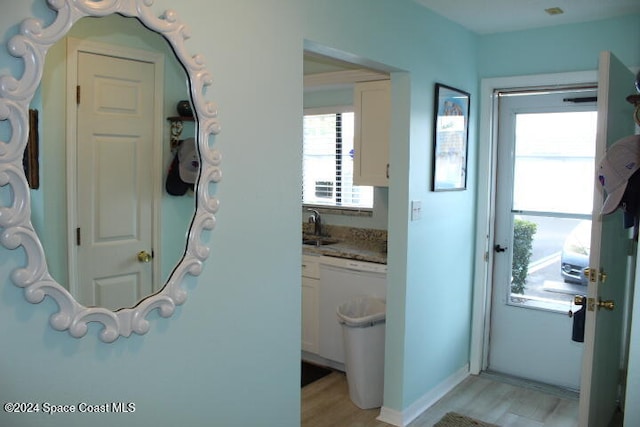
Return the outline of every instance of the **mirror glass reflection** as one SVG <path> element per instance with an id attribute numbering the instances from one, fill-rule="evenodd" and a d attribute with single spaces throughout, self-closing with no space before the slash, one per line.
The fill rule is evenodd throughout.
<path id="1" fill-rule="evenodd" d="M 166 117 L 176 116 L 177 102 L 189 98 L 186 75 L 182 66 L 163 37 L 144 27 L 137 19 L 113 15 L 105 17 L 88 17 L 80 19 L 65 37 L 48 50 L 41 84 L 30 107 L 39 111 L 39 140 L 40 188 L 31 190 L 32 222 L 42 242 L 50 274 L 83 305 L 103 307 L 114 310 L 133 306 L 140 300 L 160 290 L 184 253 L 187 233 L 195 206 L 192 195 L 172 196 L 165 191 L 164 181 L 175 154 L 170 145 L 170 123 Z M 181 138 L 194 137 L 195 122 L 184 121 Z M 79 92 L 80 103 L 72 95 Z M 78 92 L 69 86 L 78 84 Z"/>

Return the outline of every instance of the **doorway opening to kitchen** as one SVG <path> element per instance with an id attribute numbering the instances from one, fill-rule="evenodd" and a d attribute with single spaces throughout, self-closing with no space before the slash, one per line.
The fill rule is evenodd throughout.
<path id="1" fill-rule="evenodd" d="M 301 196 L 303 253 L 302 260 L 302 361 L 332 370 L 330 374 L 307 386 L 304 391 L 336 380 L 343 386 L 355 384 L 353 362 L 349 381 L 348 349 L 343 336 L 343 326 L 338 322 L 337 308 L 361 297 L 385 301 L 387 281 L 386 270 L 389 164 L 388 146 L 391 117 L 391 74 L 382 63 L 378 69 L 372 62 L 346 54 L 326 55 L 326 50 L 309 42 L 304 57 L 304 98 L 302 156 L 302 187 Z M 376 388 L 376 405 L 381 407 L 384 370 L 384 341 L 377 348 L 381 357 L 374 376 L 380 380 L 375 387 L 367 387 L 368 392 Z M 339 403 L 360 408 L 350 393 L 341 397 Z M 374 403 L 372 398 L 359 403 L 368 406 Z M 317 366 L 312 366 L 308 371 L 315 371 Z M 307 376 L 303 369 L 303 381 Z M 332 401 L 336 396 L 327 396 Z"/>
<path id="2" fill-rule="evenodd" d="M 331 351 L 329 343 L 338 343 L 342 338 L 335 314 L 337 306 L 324 307 L 329 299 L 320 282 L 320 267 L 322 258 L 321 254 L 348 257 L 350 246 L 366 239 L 371 245 L 358 253 L 358 260 L 384 264 L 386 260 L 387 211 L 388 201 L 388 134 L 390 95 L 390 74 L 340 59 L 317 53 L 312 50 L 304 53 L 304 100 L 302 154 L 302 192 L 301 196 L 303 257 L 302 304 L 302 359 L 344 371 L 342 349 L 337 353 Z M 367 140 L 367 148 L 357 143 L 363 140 Z M 376 140 L 370 139 L 373 132 Z"/>

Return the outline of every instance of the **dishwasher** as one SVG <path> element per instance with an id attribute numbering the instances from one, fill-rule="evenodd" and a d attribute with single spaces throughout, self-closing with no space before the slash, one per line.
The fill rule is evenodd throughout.
<path id="1" fill-rule="evenodd" d="M 337 315 L 337 307 L 343 303 L 359 297 L 374 297 L 386 300 L 386 281 L 387 265 L 336 257 L 322 256 L 320 260 L 319 307 L 319 342 L 318 353 L 321 357 L 337 363 L 343 367 L 345 359 L 342 331 Z"/>

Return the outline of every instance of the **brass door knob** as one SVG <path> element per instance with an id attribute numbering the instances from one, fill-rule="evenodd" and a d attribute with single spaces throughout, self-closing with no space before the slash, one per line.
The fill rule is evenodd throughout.
<path id="1" fill-rule="evenodd" d="M 150 262 L 153 257 L 151 254 L 143 250 L 144 251 L 141 251 L 137 254 L 137 258 L 139 262 L 146 263 Z"/>
<path id="2" fill-rule="evenodd" d="M 599 301 L 597 303 L 599 309 L 601 309 L 603 308 L 610 311 L 614 310 L 615 306 L 615 304 L 613 300 L 605 300 L 599 299 Z"/>
<path id="3" fill-rule="evenodd" d="M 596 311 L 596 307 L 599 311 L 601 309 L 605 309 L 610 311 L 614 310 L 615 306 L 615 302 L 612 300 L 603 300 L 599 297 L 597 301 L 595 298 L 587 298 L 587 307 L 588 311 Z"/>

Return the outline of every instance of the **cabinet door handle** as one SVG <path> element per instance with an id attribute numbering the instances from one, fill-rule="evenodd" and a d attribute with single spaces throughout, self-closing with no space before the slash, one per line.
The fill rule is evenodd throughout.
<path id="1" fill-rule="evenodd" d="M 386 168 L 386 178 L 388 179 L 390 175 L 389 172 L 389 163 L 387 163 Z"/>

